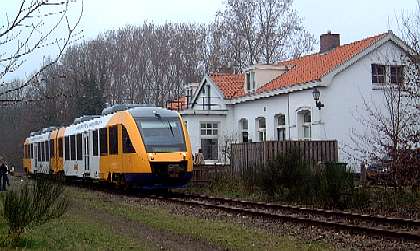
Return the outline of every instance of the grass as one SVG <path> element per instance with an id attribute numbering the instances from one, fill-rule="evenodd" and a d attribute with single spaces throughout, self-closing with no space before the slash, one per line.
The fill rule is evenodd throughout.
<path id="1" fill-rule="evenodd" d="M 89 220 L 78 215 L 73 215 L 67 214 L 60 219 L 54 220 L 44 225 L 32 229 L 25 233 L 24 237 L 19 244 L 19 247 L 23 248 L 34 249 L 63 250 L 104 249 L 112 250 L 117 249 L 131 249 L 133 248 L 145 250 L 149 250 L 149 247 L 142 247 L 137 241 L 113 233 L 109 226 L 105 226 L 98 223 L 89 222 Z M 3 238 L 7 233 L 7 229 L 6 222 L 1 218 L 0 227 L 0 233 Z"/>
<path id="2" fill-rule="evenodd" d="M 216 246 L 220 246 L 226 249 L 251 250 L 322 250 L 327 249 L 326 245 L 315 242 L 301 244 L 292 238 L 273 234 L 261 229 L 247 227 L 241 224 L 212 219 L 212 220 L 205 219 L 189 216 L 175 215 L 169 212 L 168 209 L 158 207 L 151 205 L 134 205 L 126 202 L 122 202 L 117 206 L 112 202 L 110 203 L 96 200 L 89 194 L 84 194 L 85 203 L 92 207 L 105 210 L 112 214 L 126 217 L 130 219 L 160 230 L 167 230 L 181 235 L 190 236 L 198 240 L 204 240 Z"/>
<path id="3" fill-rule="evenodd" d="M 190 242 L 185 240 L 197 241 L 203 243 L 208 243 L 212 246 L 232 250 L 319 250 L 330 249 L 328 245 L 318 242 L 302 242 L 291 237 L 269 232 L 260 228 L 247 226 L 230 220 L 206 219 L 198 217 L 174 214 L 166 207 L 159 207 L 153 204 L 137 203 L 95 191 L 69 187 L 67 193 L 73 204 L 71 208 L 63 217 L 51 221 L 43 225 L 34 227 L 27 230 L 18 246 L 19 249 L 58 250 L 155 250 L 159 248 L 162 240 L 142 237 L 137 234 L 131 234 L 133 229 L 128 226 L 125 232 L 118 232 L 113 224 L 118 224 L 119 220 L 123 219 L 132 223 L 137 226 L 144 226 L 145 234 L 150 229 L 156 234 L 162 233 L 161 238 L 165 238 L 169 232 L 175 241 L 179 238 L 184 240 L 186 250 L 191 249 Z M 7 235 L 7 226 L 5 220 L 0 217 L 0 243 L 4 243 L 3 241 Z M 111 221 L 100 221 L 103 216 L 110 217 Z M 1 250 L 6 248 L 0 246 Z"/>

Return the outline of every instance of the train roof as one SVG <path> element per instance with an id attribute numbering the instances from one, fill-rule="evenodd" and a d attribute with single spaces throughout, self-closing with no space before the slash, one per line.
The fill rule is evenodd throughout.
<path id="1" fill-rule="evenodd" d="M 65 135 L 71 135 L 94 129 L 104 128 L 115 113 L 122 111 L 126 111 L 130 113 L 134 118 L 150 118 L 158 116 L 164 118 L 176 118 L 180 115 L 176 112 L 163 108 L 149 105 L 137 104 L 118 104 L 104 109 L 101 115 L 85 115 L 81 117 L 75 119 L 73 124 L 65 127 Z M 37 141 L 40 139 L 48 138 L 51 132 L 60 128 L 54 127 L 47 127 L 49 128 L 44 128 L 37 132 L 31 132 L 30 136 L 27 139 L 32 142 Z"/>
<path id="2" fill-rule="evenodd" d="M 157 108 L 153 105 L 147 104 L 115 104 L 115 105 L 103 109 L 102 114 L 103 115 L 111 114 L 119 111 L 123 111 L 128 110 L 133 108 L 142 107 L 153 107 Z"/>
<path id="3" fill-rule="evenodd" d="M 136 117 L 142 118 L 153 117 L 157 116 L 157 113 L 160 117 L 169 118 L 174 118 L 179 116 L 177 112 L 169 110 L 164 108 L 158 107 L 137 107 L 135 108 L 129 109 L 128 112 L 130 112 L 132 116 L 138 118 Z"/>

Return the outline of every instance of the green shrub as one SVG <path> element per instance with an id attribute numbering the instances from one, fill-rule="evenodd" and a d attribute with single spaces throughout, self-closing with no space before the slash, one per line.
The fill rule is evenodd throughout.
<path id="1" fill-rule="evenodd" d="M 247 192 L 252 193 L 256 188 L 257 182 L 258 170 L 261 168 L 257 166 L 255 167 L 250 167 L 252 166 L 241 169 L 239 176 L 240 180 L 239 180 L 242 185 Z"/>
<path id="2" fill-rule="evenodd" d="M 61 183 L 37 177 L 33 183 L 25 183 L 14 190 L 8 191 L 1 197 L 2 214 L 6 221 L 9 228 L 7 239 L 5 245 L 9 245 L 16 246 L 19 242 L 21 235 L 24 233 L 25 229 L 35 225 L 41 225 L 52 219 L 62 216 L 68 208 L 69 202 L 64 193 L 64 187 Z"/>
<path id="3" fill-rule="evenodd" d="M 233 175 L 228 172 L 222 172 L 211 176 L 207 188 L 210 193 L 224 196 L 235 197 L 239 197 L 243 195 L 248 195 L 249 191 L 247 187 L 239 176 Z"/>
<path id="4" fill-rule="evenodd" d="M 298 151 L 293 150 L 283 155 L 279 155 L 273 160 L 268 162 L 268 164 L 264 167 L 258 169 L 260 170 L 257 174 L 257 184 L 263 192 L 269 196 L 289 200 L 296 200 L 300 201 L 309 199 L 313 193 L 313 177 L 309 165 L 301 159 Z"/>
<path id="5" fill-rule="evenodd" d="M 351 203 L 351 199 L 354 189 L 353 176 L 349 169 L 343 163 L 339 163 L 329 162 L 330 163 L 325 163 L 324 167 L 316 176 L 317 181 L 317 185 L 316 190 L 318 191 L 316 199 L 326 207 L 333 207 L 344 208 Z"/>
<path id="6" fill-rule="evenodd" d="M 365 189 L 363 188 L 359 188 L 361 189 L 354 189 L 351 196 L 351 201 L 347 207 L 350 208 L 365 209 L 369 207 L 370 205 L 370 196 L 369 192 Z"/>
<path id="7" fill-rule="evenodd" d="M 401 212 L 405 214 L 410 214 L 417 215 L 420 210 L 420 191 L 413 191 L 408 188 L 388 188 L 382 189 L 376 188 L 371 192 L 372 203 L 371 207 L 379 209 L 383 211 L 397 211 Z"/>

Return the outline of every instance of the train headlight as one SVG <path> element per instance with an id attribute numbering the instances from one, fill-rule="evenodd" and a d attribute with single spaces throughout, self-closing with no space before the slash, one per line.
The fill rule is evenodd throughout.
<path id="1" fill-rule="evenodd" d="M 184 160 L 186 160 L 187 154 L 186 153 L 182 153 L 183 159 Z"/>
<path id="2" fill-rule="evenodd" d="M 151 153 L 148 154 L 150 160 L 154 160 L 154 155 Z"/>

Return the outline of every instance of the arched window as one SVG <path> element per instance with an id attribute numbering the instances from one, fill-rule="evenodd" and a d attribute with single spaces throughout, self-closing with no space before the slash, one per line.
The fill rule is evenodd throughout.
<path id="1" fill-rule="evenodd" d="M 276 115 L 275 116 L 275 134 L 276 138 L 278 141 L 282 141 L 286 139 L 286 123 L 285 114 L 278 114 Z"/>
<path id="2" fill-rule="evenodd" d="M 297 118 L 299 134 L 299 138 L 304 139 L 311 139 L 311 114 L 310 110 L 302 110 L 297 113 Z"/>
<path id="3" fill-rule="evenodd" d="M 260 117 L 256 119 L 256 125 L 258 141 L 263 142 L 261 141 L 266 141 L 266 119 L 264 117 Z"/>
<path id="4" fill-rule="evenodd" d="M 244 118 L 243 118 L 239 120 L 239 125 L 241 137 L 242 142 L 248 142 L 248 120 Z"/>

